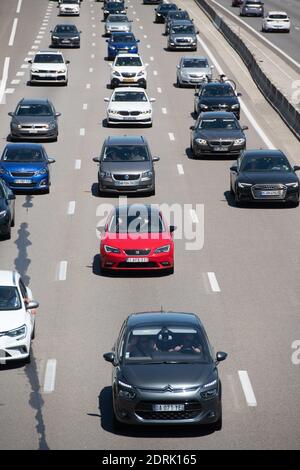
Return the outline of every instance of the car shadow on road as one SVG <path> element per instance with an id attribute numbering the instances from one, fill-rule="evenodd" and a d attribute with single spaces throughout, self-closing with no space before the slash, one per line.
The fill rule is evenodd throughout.
<path id="1" fill-rule="evenodd" d="M 112 402 L 112 388 L 109 386 L 102 389 L 98 398 L 99 402 L 98 407 L 99 405 L 100 424 L 103 430 L 112 434 L 138 438 L 174 438 L 199 437 L 206 436 L 215 432 L 208 426 L 171 426 L 165 425 L 159 426 L 151 425 L 143 426 L 125 425 L 121 424 L 116 426 L 114 422 Z"/>
<path id="2" fill-rule="evenodd" d="M 229 206 L 234 208 L 241 209 L 291 209 L 295 209 L 295 206 L 292 204 L 276 202 L 261 203 L 254 203 L 248 202 L 238 206 L 236 205 L 234 195 L 231 194 L 230 191 L 225 191 L 224 194 L 226 200 Z"/>
<path id="3" fill-rule="evenodd" d="M 171 275 L 168 272 L 147 270 L 143 271 L 139 270 L 134 271 L 126 271 L 126 270 L 118 272 L 114 271 L 108 271 L 102 272 L 100 265 L 100 254 L 95 254 L 93 261 L 92 270 L 94 275 L 99 276 L 106 278 L 144 278 L 163 277 Z"/>

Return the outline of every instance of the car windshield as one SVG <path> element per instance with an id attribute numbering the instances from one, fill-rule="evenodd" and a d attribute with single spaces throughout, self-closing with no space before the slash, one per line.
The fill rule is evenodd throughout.
<path id="1" fill-rule="evenodd" d="M 142 208 L 135 209 L 134 207 L 127 208 L 123 211 L 122 209 L 118 209 L 115 214 L 112 218 L 108 229 L 109 233 L 119 233 L 142 234 L 155 234 L 165 232 L 165 227 L 161 217 L 158 211 L 151 211 L 145 206 Z"/>
<path id="2" fill-rule="evenodd" d="M 283 14 L 269 14 L 268 17 L 270 19 L 287 19 L 287 15 Z"/>
<path id="3" fill-rule="evenodd" d="M 247 0 L 245 4 L 248 6 L 251 5 L 260 6 L 263 4 L 259 1 L 255 0 Z"/>
<path id="4" fill-rule="evenodd" d="M 76 33 L 78 32 L 76 26 L 72 25 L 57 25 L 54 31 L 54 32 L 59 33 Z"/>
<path id="5" fill-rule="evenodd" d="M 149 153 L 147 147 L 143 145 L 110 145 L 105 148 L 104 153 L 102 159 L 103 162 L 140 162 L 149 161 L 150 159 Z"/>
<path id="6" fill-rule="evenodd" d="M 135 38 L 133 34 L 126 34 L 114 35 L 114 33 L 111 37 L 111 42 L 124 43 L 135 42 Z"/>
<path id="7" fill-rule="evenodd" d="M 168 13 L 167 19 L 169 20 L 178 19 L 188 19 L 189 17 L 187 12 L 185 11 L 170 11 L 172 12 Z"/>
<path id="8" fill-rule="evenodd" d="M 174 4 L 161 4 L 159 8 L 160 11 L 177 10 L 177 6 Z"/>
<path id="9" fill-rule="evenodd" d="M 21 308 L 21 302 L 19 294 L 17 288 L 12 286 L 0 286 L 0 311 L 11 310 L 17 310 Z"/>
<path id="10" fill-rule="evenodd" d="M 36 63 L 64 63 L 63 57 L 59 54 L 37 54 L 35 57 L 33 62 Z"/>
<path id="11" fill-rule="evenodd" d="M 50 106 L 45 104 L 30 104 L 26 105 L 21 104 L 23 105 L 19 105 L 15 114 L 18 116 L 52 116 L 53 114 Z"/>
<path id="12" fill-rule="evenodd" d="M 208 130 L 212 129 L 231 130 L 236 130 L 240 129 L 240 128 L 237 121 L 233 119 L 215 118 L 213 119 L 202 119 L 199 124 L 199 129 L 204 129 Z"/>
<path id="13" fill-rule="evenodd" d="M 223 85 L 211 86 L 204 87 L 202 92 L 202 96 L 208 97 L 229 96 L 235 96 L 234 90 L 233 89 L 231 85 L 227 84 Z"/>
<path id="14" fill-rule="evenodd" d="M 120 2 L 110 2 L 105 5 L 105 9 L 110 10 L 123 10 L 124 8 L 124 4 Z"/>
<path id="15" fill-rule="evenodd" d="M 128 22 L 128 19 L 126 15 L 109 15 L 108 20 L 107 18 L 107 22 Z"/>
<path id="16" fill-rule="evenodd" d="M 176 34 L 191 34 L 195 33 L 195 29 L 193 25 L 180 25 L 176 26 L 171 26 L 171 33 Z"/>
<path id="17" fill-rule="evenodd" d="M 196 362 L 207 363 L 211 362 L 207 344 L 202 333 L 199 329 L 188 326 L 179 326 L 165 325 L 163 326 L 153 326 L 141 328 L 135 328 L 130 331 L 127 336 L 124 343 L 124 350 L 125 362 L 130 363 L 134 362 L 157 363 L 166 363 L 164 362 L 177 363 Z"/>
<path id="18" fill-rule="evenodd" d="M 1 159 L 2 161 L 13 162 L 40 162 L 44 161 L 44 158 L 41 150 L 39 149 L 16 147 L 18 148 L 7 148 L 5 149 Z"/>
<path id="19" fill-rule="evenodd" d="M 182 67 L 185 68 L 206 68 L 208 67 L 208 63 L 206 60 L 194 58 L 190 58 L 188 59 L 184 59 L 182 63 Z"/>
<path id="20" fill-rule="evenodd" d="M 120 56 L 118 56 L 116 60 L 115 65 L 119 67 L 120 66 L 135 66 L 137 67 L 142 66 L 142 62 L 140 58 L 138 57 L 122 57 L 122 55 Z"/>
<path id="21" fill-rule="evenodd" d="M 62 4 L 71 4 L 75 3 L 77 4 L 80 2 L 77 0 L 63 0 Z"/>
<path id="22" fill-rule="evenodd" d="M 260 172 L 261 171 L 288 172 L 293 171 L 286 157 L 284 156 L 272 156 L 264 157 L 254 156 L 252 157 L 245 157 L 242 161 L 240 171 Z"/>
<path id="23" fill-rule="evenodd" d="M 113 97 L 112 100 L 114 102 L 146 102 L 148 101 L 146 96 L 144 92 L 140 91 L 120 92 L 122 91 L 118 92 L 115 92 Z"/>

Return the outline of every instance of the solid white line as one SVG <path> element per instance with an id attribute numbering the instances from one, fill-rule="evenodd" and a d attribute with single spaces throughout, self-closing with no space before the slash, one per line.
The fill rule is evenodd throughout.
<path id="1" fill-rule="evenodd" d="M 184 173 L 184 170 L 182 164 L 177 164 L 178 173 L 181 175 L 185 174 Z"/>
<path id="2" fill-rule="evenodd" d="M 157 91 L 158 93 L 162 93 L 162 89 L 159 87 L 157 87 Z"/>
<path id="3" fill-rule="evenodd" d="M 162 112 L 163 114 L 167 114 L 167 109 L 166 108 L 162 108 Z"/>
<path id="4" fill-rule="evenodd" d="M 15 88 L 7 88 L 5 91 L 6 94 L 13 94 L 15 90 Z"/>
<path id="5" fill-rule="evenodd" d="M 16 76 L 24 76 L 25 74 L 25 72 L 22 72 L 20 71 L 16 73 Z"/>
<path id="6" fill-rule="evenodd" d="M 87 83 L 89 84 L 86 84 L 86 89 L 90 89 L 91 88 L 91 84 Z"/>
<path id="7" fill-rule="evenodd" d="M 249 377 L 247 371 L 238 371 L 239 376 L 243 390 L 248 406 L 254 407 L 257 406 L 257 402 L 255 396 Z"/>
<path id="8" fill-rule="evenodd" d="M 86 104 L 85 102 L 83 105 L 83 110 L 87 110 L 88 106 L 87 102 Z"/>
<path id="9" fill-rule="evenodd" d="M 11 29 L 11 34 L 10 36 L 8 45 L 11 46 L 13 46 L 16 32 L 18 21 L 18 20 L 16 17 L 13 22 L 12 31 Z"/>
<path id="10" fill-rule="evenodd" d="M 16 79 L 15 79 L 11 81 L 11 84 L 14 85 L 18 85 L 20 82 L 20 80 Z"/>
<path id="11" fill-rule="evenodd" d="M 18 2 L 16 12 L 17 14 L 20 13 L 22 2 L 22 0 L 18 0 Z"/>
<path id="12" fill-rule="evenodd" d="M 61 261 L 59 265 L 59 272 L 58 279 L 59 281 L 63 281 L 66 280 L 67 274 L 67 261 Z"/>
<path id="13" fill-rule="evenodd" d="M 153 72 L 153 75 L 157 76 L 158 74 L 158 73 L 155 69 Z"/>
<path id="14" fill-rule="evenodd" d="M 221 290 L 219 286 L 218 281 L 217 281 L 215 273 L 211 272 L 209 272 L 207 273 L 208 277 L 211 287 L 211 288 L 213 292 L 220 292 Z"/>
<path id="15" fill-rule="evenodd" d="M 2 104 L 2 101 L 5 93 L 7 78 L 8 78 L 8 74 L 10 59 L 9 57 L 6 57 L 4 63 L 3 69 L 2 78 L 0 82 L 0 104 Z"/>
<path id="16" fill-rule="evenodd" d="M 199 223 L 199 220 L 197 215 L 194 209 L 190 209 L 190 215 L 193 223 Z"/>
<path id="17" fill-rule="evenodd" d="M 57 364 L 57 360 L 55 359 L 49 359 L 47 362 L 45 374 L 44 384 L 44 388 L 43 389 L 44 393 L 50 393 L 54 391 L 55 387 L 56 368 Z"/>
<path id="18" fill-rule="evenodd" d="M 75 207 L 76 203 L 75 201 L 70 201 L 68 207 L 68 215 L 74 215 L 75 211 Z"/>
<path id="19" fill-rule="evenodd" d="M 173 133 L 168 133 L 169 138 L 171 141 L 175 141 L 175 138 Z"/>
<path id="20" fill-rule="evenodd" d="M 80 159 L 76 159 L 75 162 L 75 169 L 78 170 L 81 168 L 81 161 Z"/>
<path id="21" fill-rule="evenodd" d="M 80 136 L 85 136 L 85 128 L 80 128 Z"/>

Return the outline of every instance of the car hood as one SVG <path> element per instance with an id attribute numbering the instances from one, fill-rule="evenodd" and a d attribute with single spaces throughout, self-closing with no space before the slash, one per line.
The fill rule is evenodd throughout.
<path id="1" fill-rule="evenodd" d="M 204 97 L 200 98 L 199 102 L 202 104 L 213 105 L 217 105 L 224 104 L 231 105 L 238 104 L 239 102 L 236 96 L 223 96 L 225 97 L 220 96 L 218 97 Z"/>
<path id="2" fill-rule="evenodd" d="M 157 233 L 147 234 L 149 233 L 133 233 L 129 234 L 123 233 L 119 234 L 111 233 L 106 232 L 101 240 L 101 244 L 107 244 L 120 249 L 141 249 L 139 250 L 148 249 L 154 249 L 162 246 L 169 243 L 169 244 L 173 245 L 173 240 L 169 232 Z"/>
<path id="3" fill-rule="evenodd" d="M 152 168 L 151 161 L 146 161 L 144 162 L 102 162 L 100 165 L 101 171 L 107 171 L 111 172 L 115 174 L 133 174 L 140 173 L 144 171 L 151 171 Z"/>
<path id="4" fill-rule="evenodd" d="M 196 34 L 194 33 L 171 33 L 170 35 L 170 39 L 186 38 L 190 38 L 194 39 L 196 38 Z"/>
<path id="5" fill-rule="evenodd" d="M 8 311 L 0 311 L 0 332 L 8 331 L 16 328 L 20 327 L 26 323 L 26 316 L 23 309 L 18 309 L 20 310 Z"/>
<path id="6" fill-rule="evenodd" d="M 288 183 L 299 182 L 298 177 L 292 172 L 283 172 L 267 171 L 262 172 L 240 172 L 238 179 L 239 181 L 254 184 L 270 184 L 281 183 L 283 184 Z"/>
<path id="7" fill-rule="evenodd" d="M 120 73 L 137 73 L 141 71 L 145 72 L 145 68 L 142 66 L 135 66 L 137 67 L 131 66 L 116 66 L 112 68 L 113 71 L 117 71 Z"/>
<path id="8" fill-rule="evenodd" d="M 110 102 L 108 107 L 111 109 L 118 110 L 125 110 L 130 112 L 131 111 L 137 110 L 142 111 L 152 109 L 151 103 L 147 102 Z"/>
<path id="9" fill-rule="evenodd" d="M 46 162 L 16 162 L 17 163 L 10 162 L 0 161 L 0 167 L 2 167 L 6 169 L 11 172 L 34 172 L 39 170 L 47 166 Z"/>
<path id="10" fill-rule="evenodd" d="M 42 123 L 48 124 L 54 121 L 54 117 L 50 116 L 16 116 L 13 118 L 13 122 L 17 122 L 23 125 L 26 124 L 30 124 L 34 123 L 35 124 L 39 123 L 40 124 L 44 124 Z"/>
<path id="11" fill-rule="evenodd" d="M 245 138 L 245 134 L 240 130 L 221 130 L 217 129 L 215 130 L 211 129 L 213 130 L 198 130 L 194 133 L 196 138 L 213 139 L 217 139 L 215 140 L 222 139 L 232 139 Z"/>
<path id="12" fill-rule="evenodd" d="M 211 75 L 211 70 L 209 67 L 205 68 L 200 68 L 193 67 L 189 68 L 184 68 L 180 69 L 180 72 L 183 73 L 192 74 L 196 74 Z"/>
<path id="13" fill-rule="evenodd" d="M 80 5 L 79 7 L 79 4 L 69 3 L 62 3 L 64 4 L 60 4 L 59 7 L 60 9 L 69 8 L 79 9 Z"/>
<path id="14" fill-rule="evenodd" d="M 57 71 L 62 70 L 66 70 L 67 68 L 66 64 L 62 63 L 33 63 L 31 69 L 41 70 L 40 71 L 46 70 L 44 71 L 52 70 Z"/>
<path id="15" fill-rule="evenodd" d="M 214 374 L 215 367 L 211 364 L 202 364 L 193 363 L 189 364 L 140 364 L 124 365 L 122 371 L 125 381 L 130 384 L 137 387 L 153 389 L 162 389 L 169 385 L 174 388 L 182 388 L 193 387 L 206 384 L 212 381 L 212 376 L 217 374 L 216 370 Z"/>
<path id="16" fill-rule="evenodd" d="M 107 44 L 111 47 L 113 46 L 117 48 L 124 48 L 128 47 L 129 48 L 137 45 L 136 41 L 131 41 L 133 42 L 110 42 Z"/>
<path id="17" fill-rule="evenodd" d="M 116 27 L 120 27 L 124 26 L 129 27 L 131 26 L 131 23 L 129 22 L 111 22 L 107 21 L 106 23 L 106 27 L 110 27 L 114 26 Z"/>

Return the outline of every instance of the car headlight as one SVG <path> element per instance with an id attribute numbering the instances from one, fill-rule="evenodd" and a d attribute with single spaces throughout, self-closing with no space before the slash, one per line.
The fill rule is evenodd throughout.
<path id="1" fill-rule="evenodd" d="M 252 185 L 253 184 L 249 183 L 238 182 L 238 187 L 241 188 L 251 187 Z"/>
<path id="2" fill-rule="evenodd" d="M 0 213 L 0 218 L 2 218 L 6 216 L 7 215 L 7 211 L 5 210 L 1 210 Z"/>
<path id="3" fill-rule="evenodd" d="M 107 178 L 111 177 L 111 172 L 102 171 L 101 173 L 100 171 L 100 176 L 103 178 Z"/>
<path id="4" fill-rule="evenodd" d="M 161 253 L 168 253 L 170 250 L 170 245 L 168 244 L 169 245 L 165 245 L 156 249 L 155 252 L 156 254 Z"/>
<path id="5" fill-rule="evenodd" d="M 240 105 L 239 104 L 235 104 L 231 106 L 231 109 L 239 109 Z"/>
<path id="6" fill-rule="evenodd" d="M 113 70 L 113 75 L 117 76 L 121 76 L 121 74 L 117 71 Z"/>
<path id="7" fill-rule="evenodd" d="M 49 124 L 48 127 L 50 129 L 54 129 L 56 126 L 57 125 L 53 122 Z"/>
<path id="8" fill-rule="evenodd" d="M 241 145 L 245 143 L 245 139 L 243 138 L 239 139 L 235 139 L 233 144 L 234 146 Z"/>
<path id="9" fill-rule="evenodd" d="M 36 172 L 35 175 L 44 175 L 48 173 L 48 169 L 49 168 L 45 167 L 41 169 Z"/>
<path id="10" fill-rule="evenodd" d="M 107 14 L 110 12 L 108 10 L 104 10 L 104 13 Z"/>
<path id="11" fill-rule="evenodd" d="M 206 399 L 210 399 L 216 397 L 218 392 L 217 385 L 217 381 L 216 379 L 208 383 L 203 386 L 203 390 L 201 393 L 201 397 L 206 400 Z"/>
<path id="12" fill-rule="evenodd" d="M 144 75 L 144 71 L 140 71 L 137 75 L 139 77 Z"/>
<path id="13" fill-rule="evenodd" d="M 59 39 L 59 36 L 57 36 L 53 35 L 52 38 L 53 39 Z"/>
<path id="14" fill-rule="evenodd" d="M 153 172 L 151 171 L 146 171 L 142 173 L 142 178 L 151 178 L 153 176 Z"/>
<path id="15" fill-rule="evenodd" d="M 104 249 L 106 253 L 120 253 L 120 250 L 119 249 L 108 245 L 104 245 Z"/>
<path id="16" fill-rule="evenodd" d="M 118 380 L 117 384 L 118 388 L 118 393 L 119 397 L 131 400 L 135 398 L 136 394 L 132 386 L 126 383 L 119 380 Z"/>
<path id="17" fill-rule="evenodd" d="M 8 172 L 5 168 L 1 167 L 0 168 L 0 174 L 8 174 Z"/>
<path id="18" fill-rule="evenodd" d="M 130 45 L 130 49 L 134 49 L 138 46 L 136 44 L 131 46 Z"/>
<path id="19" fill-rule="evenodd" d="M 109 45 L 109 48 L 113 50 L 117 49 L 116 48 L 115 46 L 111 45 Z"/>
<path id="20" fill-rule="evenodd" d="M 58 70 L 57 73 L 66 73 L 66 69 L 60 69 L 62 70 Z"/>
<path id="21" fill-rule="evenodd" d="M 27 329 L 26 325 L 22 325 L 22 326 L 16 329 L 6 332 L 6 335 L 10 337 L 15 338 L 19 340 L 24 338 L 25 336 L 26 338 Z"/>
<path id="22" fill-rule="evenodd" d="M 13 128 L 17 128 L 20 129 L 21 127 L 21 125 L 17 123 L 14 122 L 11 124 Z"/>
<path id="23" fill-rule="evenodd" d="M 150 109 L 146 110 L 141 111 L 141 114 L 149 114 L 153 111 Z"/>
<path id="24" fill-rule="evenodd" d="M 79 40 L 79 36 L 76 36 L 74 37 L 69 38 L 72 40 Z"/>
<path id="25" fill-rule="evenodd" d="M 200 109 L 205 109 L 203 110 L 208 109 L 208 106 L 204 104 L 200 104 Z"/>
<path id="26" fill-rule="evenodd" d="M 299 184 L 298 182 L 294 182 L 290 183 L 286 183 L 284 184 L 288 187 L 296 188 L 300 185 Z"/>
<path id="27" fill-rule="evenodd" d="M 195 140 L 197 144 L 202 145 L 207 145 L 207 140 L 203 139 L 197 139 Z"/>
<path id="28" fill-rule="evenodd" d="M 117 114 L 120 112 L 118 110 L 110 109 L 107 110 L 109 114 Z"/>

